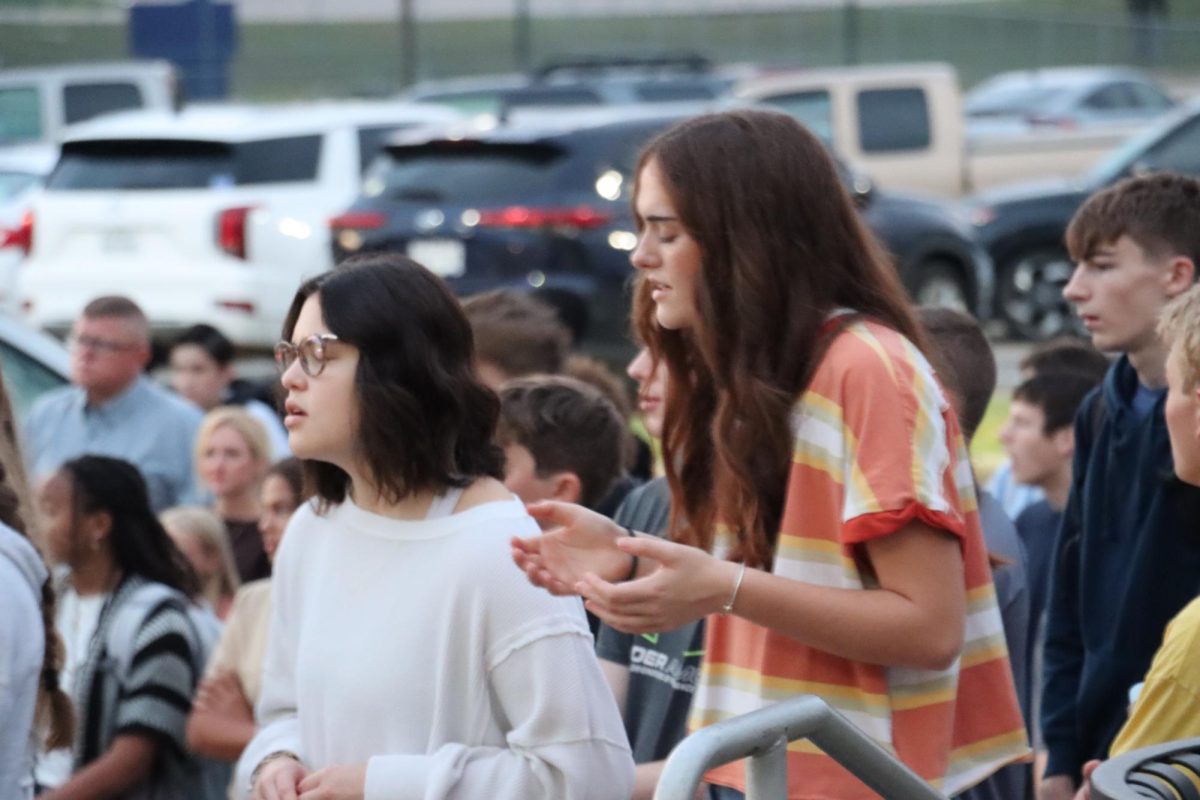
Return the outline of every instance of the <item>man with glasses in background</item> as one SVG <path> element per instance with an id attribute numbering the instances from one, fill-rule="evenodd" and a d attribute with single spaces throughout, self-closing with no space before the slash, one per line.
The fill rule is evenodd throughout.
<path id="1" fill-rule="evenodd" d="M 68 340 L 72 384 L 42 396 L 30 411 L 24 426 L 25 457 L 32 476 L 39 479 L 49 475 L 65 461 L 85 453 L 123 458 L 138 467 L 146 481 L 156 512 L 184 502 L 194 495 L 193 442 L 203 414 L 197 407 L 159 387 L 143 374 L 151 356 L 149 325 L 144 313 L 132 300 L 119 296 L 106 296 L 90 301 L 74 324 Z"/>

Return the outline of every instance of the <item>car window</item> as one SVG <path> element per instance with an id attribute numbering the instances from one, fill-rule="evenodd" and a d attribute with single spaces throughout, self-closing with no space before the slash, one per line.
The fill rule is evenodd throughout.
<path id="1" fill-rule="evenodd" d="M 1173 106 L 1173 101 L 1155 87 L 1142 83 L 1130 83 L 1126 86 L 1133 97 L 1133 101 L 1136 107 L 1148 110 L 1164 110 Z"/>
<path id="2" fill-rule="evenodd" d="M 596 105 L 603 103 L 603 99 L 599 93 L 585 87 L 529 87 L 505 94 L 503 103 L 508 107 L 531 106 L 563 106 Z"/>
<path id="3" fill-rule="evenodd" d="M 371 126 L 363 127 L 358 130 L 358 140 L 360 167 L 360 174 L 365 174 L 367 169 L 379 154 L 392 134 L 411 126 L 407 124 L 391 124 L 393 125 Z"/>
<path id="4" fill-rule="evenodd" d="M 42 125 L 40 97 L 36 87 L 0 87 L 0 144 L 39 140 L 42 136 Z"/>
<path id="5" fill-rule="evenodd" d="M 868 90 L 859 92 L 857 98 L 860 147 L 863 153 L 886 153 L 925 149 L 931 144 L 931 126 L 926 95 L 921 88 L 904 88 Z"/>
<path id="6" fill-rule="evenodd" d="M 124 140 L 75 142 L 64 145 L 61 157 L 46 186 L 53 191 L 118 189 L 127 190 L 164 190 L 213 188 L 240 185 L 283 183 L 314 180 L 317 172 L 321 136 L 305 136 L 231 143 L 188 140 Z"/>
<path id="7" fill-rule="evenodd" d="M 8 342 L 0 339 L 0 370 L 14 406 L 16 416 L 22 419 L 39 395 L 52 389 L 65 385 L 66 381 L 59 375 Z"/>
<path id="8" fill-rule="evenodd" d="M 1151 147 L 1140 158 L 1135 156 L 1131 166 L 1134 171 L 1167 171 L 1195 175 L 1200 175 L 1200 116 L 1195 116 Z"/>
<path id="9" fill-rule="evenodd" d="M 1093 111 L 1115 111 L 1126 110 L 1134 107 L 1135 103 L 1133 96 L 1128 90 L 1125 84 L 1111 84 L 1096 89 L 1089 93 L 1081 103 L 1083 107 Z"/>
<path id="10" fill-rule="evenodd" d="M 813 90 L 778 95 L 762 98 L 762 101 L 790 115 L 806 126 L 813 134 L 829 145 L 833 140 L 831 101 L 827 90 Z"/>
<path id="11" fill-rule="evenodd" d="M 10 200 L 38 182 L 38 175 L 30 173 L 17 171 L 0 171 L 0 203 Z"/>
<path id="12" fill-rule="evenodd" d="M 639 100 L 650 102 L 701 100 L 715 99 L 720 94 L 716 88 L 696 83 L 675 83 L 660 81 L 645 83 L 637 86 L 634 91 Z"/>
<path id="13" fill-rule="evenodd" d="M 66 124 L 81 122 L 106 113 L 117 111 L 141 108 L 144 104 L 140 88 L 134 84 L 126 82 L 68 84 L 63 89 L 64 117 Z"/>
<path id="14" fill-rule="evenodd" d="M 321 135 L 312 135 L 241 142 L 236 145 L 236 185 L 242 185 L 305 182 L 316 181 L 322 139 Z"/>
<path id="15" fill-rule="evenodd" d="M 451 142 L 409 147 L 389 148 L 387 157 L 378 159 L 370 169 L 364 184 L 366 195 L 385 195 L 394 200 L 439 203 L 483 204 L 495 202 L 510 202 L 516 198 L 554 187 L 566 155 L 560 148 L 541 144 L 473 143 Z"/>

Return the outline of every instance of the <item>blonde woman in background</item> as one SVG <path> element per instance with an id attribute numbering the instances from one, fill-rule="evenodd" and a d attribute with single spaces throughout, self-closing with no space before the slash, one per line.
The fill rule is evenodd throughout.
<path id="1" fill-rule="evenodd" d="M 205 416 L 197 435 L 195 445 L 195 467 L 201 486 L 212 494 L 213 509 L 224 522 L 240 580 L 246 582 L 268 577 L 271 571 L 270 562 L 264 550 L 258 523 L 261 512 L 259 492 L 262 481 L 271 462 L 271 450 L 267 435 L 261 423 L 241 407 L 223 406 L 212 410 Z"/>
<path id="2" fill-rule="evenodd" d="M 220 620 L 226 620 L 234 601 L 234 596 L 241 584 L 224 523 L 213 511 L 202 507 L 188 506 L 169 509 L 160 515 L 161 522 L 178 547 L 188 559 L 200 580 L 202 598 Z"/>

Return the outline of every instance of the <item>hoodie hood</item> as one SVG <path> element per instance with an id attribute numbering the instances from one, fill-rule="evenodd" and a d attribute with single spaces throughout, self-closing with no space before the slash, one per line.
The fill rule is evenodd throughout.
<path id="1" fill-rule="evenodd" d="M 24 578 L 40 603 L 42 588 L 49 574 L 41 556 L 28 539 L 8 526 L 0 523 L 0 556 L 10 560 Z"/>

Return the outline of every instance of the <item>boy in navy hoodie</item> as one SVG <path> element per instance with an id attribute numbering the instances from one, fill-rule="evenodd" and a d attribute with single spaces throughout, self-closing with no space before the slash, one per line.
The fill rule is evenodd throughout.
<path id="1" fill-rule="evenodd" d="M 1098 350 L 1120 354 L 1101 386 L 1087 396 L 1076 418 L 1076 446 L 1071 490 L 1057 544 L 1047 618 L 1042 725 L 1049 756 L 1045 775 L 1038 788 L 1039 800 L 1069 800 L 1076 790 L 1084 762 L 1104 756 L 1125 719 L 1129 687 L 1142 679 L 1169 620 L 1200 592 L 1200 489 L 1181 482 L 1174 472 L 1164 412 L 1167 349 L 1155 330 L 1163 307 L 1193 284 L 1200 255 L 1200 181 L 1176 175 L 1161 174 L 1129 179 L 1092 196 L 1077 213 L 1067 230 L 1067 246 L 1077 265 L 1063 295 L 1074 305 Z"/>

